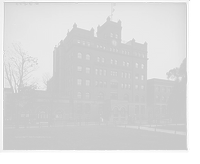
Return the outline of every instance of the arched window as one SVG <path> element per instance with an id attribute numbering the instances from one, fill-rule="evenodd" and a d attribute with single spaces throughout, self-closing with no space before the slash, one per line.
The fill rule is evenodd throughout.
<path id="1" fill-rule="evenodd" d="M 82 92 L 78 91 L 80 92 L 77 92 L 77 97 L 78 99 L 82 99 Z"/>
<path id="2" fill-rule="evenodd" d="M 115 107 L 113 111 L 114 116 L 117 116 L 118 114 L 118 109 Z"/>
<path id="3" fill-rule="evenodd" d="M 91 95 L 90 96 L 90 92 L 86 92 L 85 94 L 85 98 L 88 99 L 90 99 Z"/>
<path id="4" fill-rule="evenodd" d="M 141 97 L 141 102 L 144 102 L 145 100 L 144 96 Z"/>
<path id="5" fill-rule="evenodd" d="M 121 115 L 124 116 L 125 116 L 125 108 L 122 108 L 121 111 Z"/>
<path id="6" fill-rule="evenodd" d="M 82 54 L 80 53 L 78 53 L 78 58 L 81 59 L 82 58 Z"/>
<path id="7" fill-rule="evenodd" d="M 137 101 L 139 101 L 139 96 L 137 94 L 135 97 L 135 101 L 139 102 Z"/>
<path id="8" fill-rule="evenodd" d="M 90 55 L 88 54 L 86 54 L 86 60 L 90 60 Z"/>
<path id="9" fill-rule="evenodd" d="M 63 112 L 60 110 L 59 109 L 56 113 L 56 118 L 63 118 Z"/>
<path id="10" fill-rule="evenodd" d="M 103 92 L 99 92 L 98 99 L 104 99 L 104 95 Z"/>
<path id="11" fill-rule="evenodd" d="M 160 102 L 160 98 L 157 94 L 156 98 L 156 102 Z"/>
<path id="12" fill-rule="evenodd" d="M 29 116 L 29 111 L 27 110 L 23 110 L 21 113 L 21 118 L 29 118 L 30 114 Z"/>
<path id="13" fill-rule="evenodd" d="M 124 95 L 124 100 L 129 100 L 129 95 L 127 94 Z"/>
<path id="14" fill-rule="evenodd" d="M 101 59 L 98 55 L 97 60 L 97 62 L 100 62 Z"/>
<path id="15" fill-rule="evenodd" d="M 166 97 L 164 96 L 162 96 L 162 102 L 166 102 Z"/>
<path id="16" fill-rule="evenodd" d="M 135 63 L 135 68 L 138 68 L 138 63 Z"/>

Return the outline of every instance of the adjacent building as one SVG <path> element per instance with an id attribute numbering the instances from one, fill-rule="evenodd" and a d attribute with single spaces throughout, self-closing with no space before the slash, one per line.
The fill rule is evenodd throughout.
<path id="1" fill-rule="evenodd" d="M 149 79 L 147 82 L 147 106 L 148 114 L 149 116 L 153 116 L 159 118 L 166 118 L 169 116 L 168 101 L 171 93 L 175 84 L 175 82 L 174 81 L 159 79 L 153 78 L 155 79 Z"/>

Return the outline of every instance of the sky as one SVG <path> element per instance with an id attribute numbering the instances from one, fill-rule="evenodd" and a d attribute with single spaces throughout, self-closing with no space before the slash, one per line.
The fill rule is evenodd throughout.
<path id="1" fill-rule="evenodd" d="M 41 85 L 42 83 L 42 76 L 46 73 L 53 75 L 53 48 L 62 40 L 66 37 L 68 30 L 72 29 L 74 23 L 77 23 L 77 27 L 89 30 L 93 27 L 96 33 L 97 25 L 102 25 L 111 14 L 111 3 L 95 3 L 47 3 L 29 4 L 5 3 L 4 30 L 4 49 L 6 50 L 11 48 L 12 43 L 16 43 L 20 42 L 23 49 L 31 56 L 38 58 L 39 67 L 33 76 L 38 80 Z M 186 57 L 187 33 L 187 7 L 185 3 L 115 3 L 112 20 L 116 22 L 121 19 L 122 25 L 122 40 L 128 41 L 134 38 L 138 43 L 142 43 L 147 42 L 148 69 L 147 75 L 147 79 L 156 78 L 166 79 L 166 72 L 175 67 L 179 67 L 182 61 Z"/>

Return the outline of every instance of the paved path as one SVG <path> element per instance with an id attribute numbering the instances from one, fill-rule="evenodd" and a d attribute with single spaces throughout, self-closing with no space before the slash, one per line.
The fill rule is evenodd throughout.
<path id="1" fill-rule="evenodd" d="M 119 125 L 116 127 L 129 128 L 136 129 L 140 130 L 139 129 L 141 130 L 145 130 L 157 132 L 167 133 L 171 134 L 175 134 L 175 130 L 164 129 L 156 128 L 151 126 L 151 127 L 144 126 L 140 126 L 128 125 L 124 126 L 126 125 L 120 125 L 119 127 Z M 176 131 L 176 134 L 186 136 L 186 132 L 184 131 Z"/>

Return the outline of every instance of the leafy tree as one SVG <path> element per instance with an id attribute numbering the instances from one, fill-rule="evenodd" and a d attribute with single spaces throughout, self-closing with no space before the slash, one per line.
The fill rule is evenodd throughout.
<path id="1" fill-rule="evenodd" d="M 186 57 L 181 64 L 179 68 L 175 68 L 170 70 L 167 74 L 168 79 L 175 80 L 175 83 L 172 91 L 169 98 L 168 104 L 168 108 L 170 111 L 171 115 L 175 121 L 177 121 L 182 118 L 183 119 L 187 118 L 186 117 L 186 87 L 187 79 L 186 62 Z"/>

